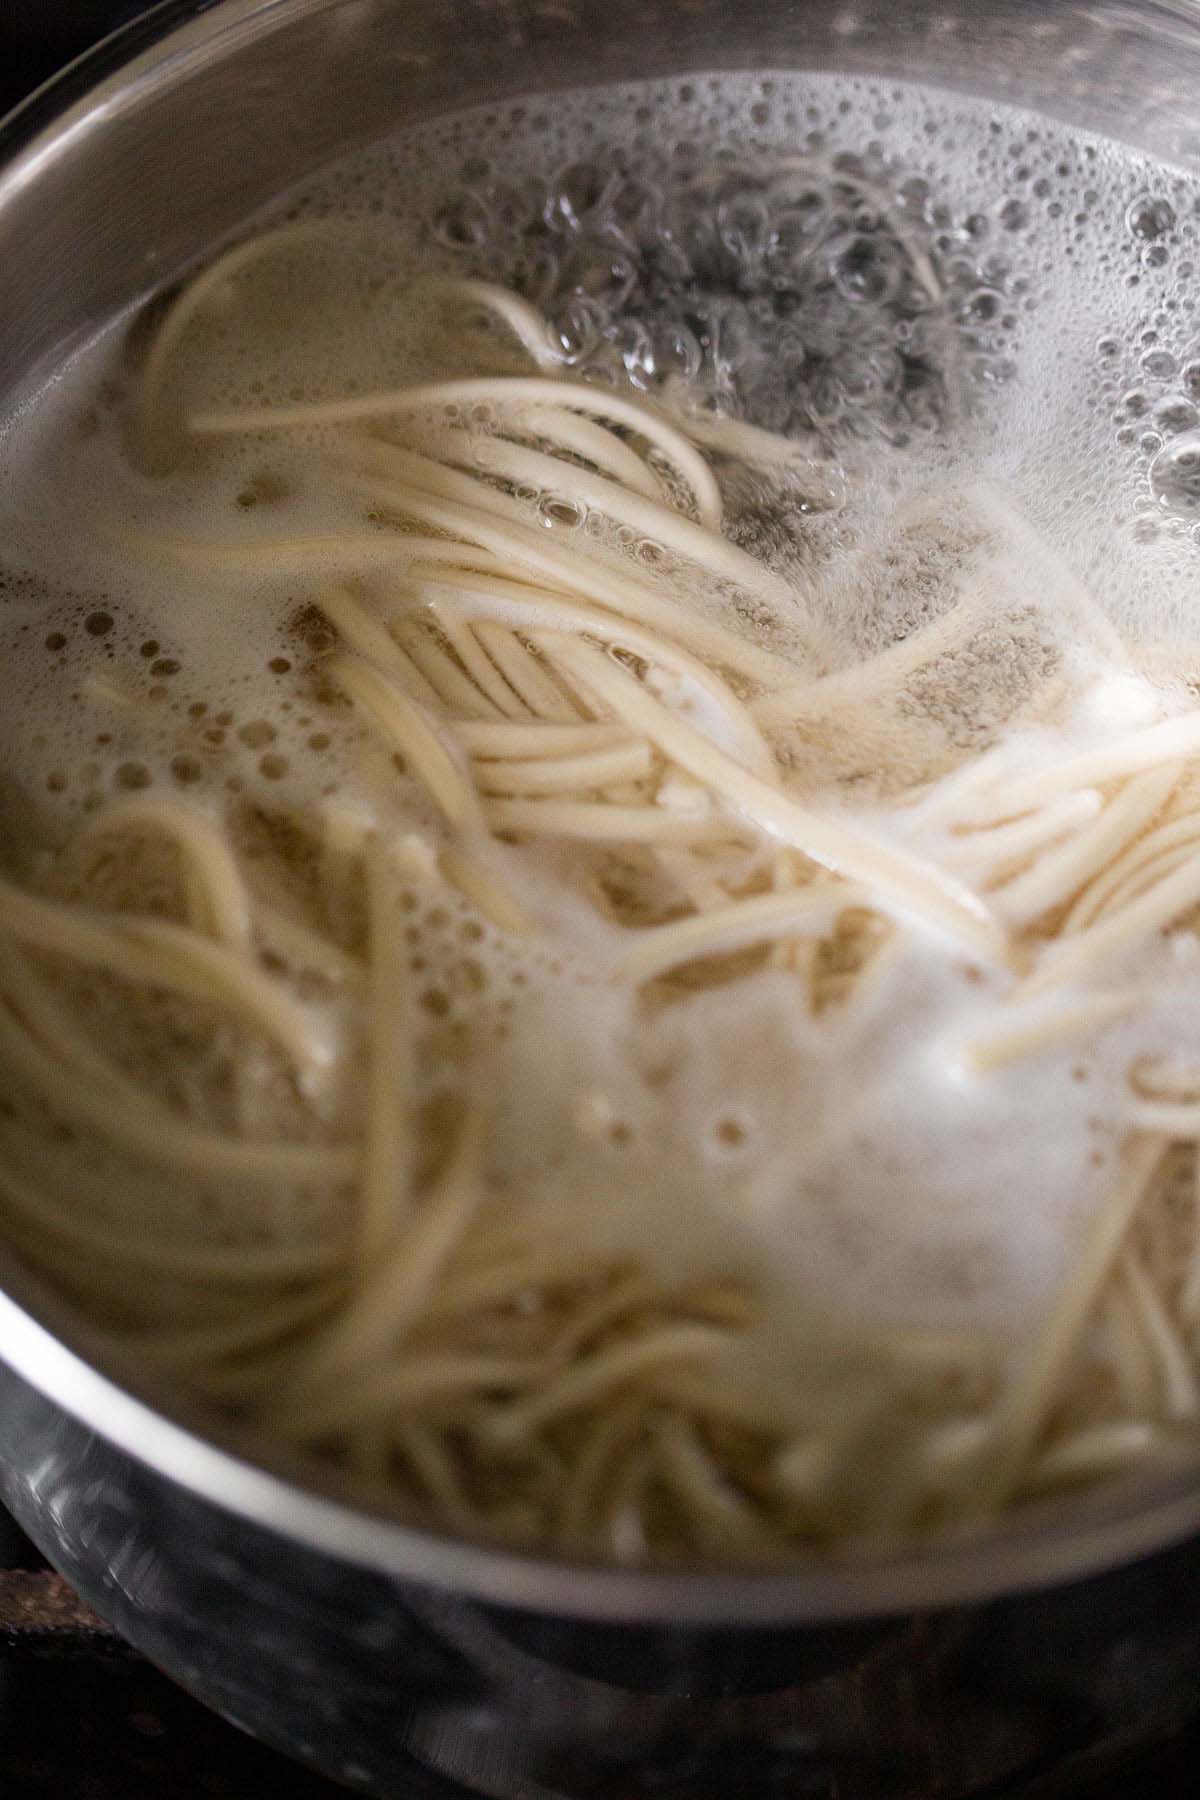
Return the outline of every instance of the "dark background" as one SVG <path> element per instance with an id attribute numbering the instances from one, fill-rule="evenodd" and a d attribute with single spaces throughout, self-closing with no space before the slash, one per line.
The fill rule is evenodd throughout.
<path id="1" fill-rule="evenodd" d="M 0 0 L 0 115 L 85 48 L 115 28 L 149 9 L 137 0 Z"/>
<path id="2" fill-rule="evenodd" d="M 114 1637 L 54 1618 L 62 1600 L 36 1551 L 0 1510 L 0 1795 L 5 1800 L 276 1800 L 332 1800 L 342 1789 L 313 1777 L 261 1747 L 194 1703 Z M 150 10 L 137 0 L 0 0 L 0 116 L 75 56 L 113 29 Z M 1074 1800 L 1186 1800 L 1200 1791 L 1200 1734 L 1190 1733 L 1186 1742 L 1160 1746 L 1102 1791 L 1052 1783 L 1046 1793 L 1074 1796 Z M 30 1597 L 33 1609 L 14 1624 L 16 1600 Z"/>

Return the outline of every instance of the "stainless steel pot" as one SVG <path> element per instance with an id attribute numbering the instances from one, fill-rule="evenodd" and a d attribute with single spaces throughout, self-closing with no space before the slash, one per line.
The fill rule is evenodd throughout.
<path id="1" fill-rule="evenodd" d="M 837 1796 L 849 1800 L 965 1795 L 1054 1768 L 1113 1760 L 1200 1711 L 1200 1476 L 1103 1496 L 1065 1522 L 1024 1520 L 994 1539 L 881 1562 L 766 1577 L 632 1574 L 471 1548 L 353 1508 L 332 1479 L 322 1488 L 230 1438 L 217 1443 L 168 1397 L 106 1377 L 81 1330 L 18 1264 L 0 1254 L 0 1495 L 46 1554 L 123 1633 L 194 1692 L 263 1738 L 370 1792 L 416 1800 L 472 1793 L 526 1800 Z M 73 69 L 0 128 L 0 395 L 19 393 L 113 312 L 172 275 L 203 246 L 323 161 L 418 117 L 496 96 L 700 68 L 837 66 L 909 76 L 1026 104 L 1200 168 L 1200 8 L 1186 0 L 944 0 L 254 0 L 168 5 Z"/>

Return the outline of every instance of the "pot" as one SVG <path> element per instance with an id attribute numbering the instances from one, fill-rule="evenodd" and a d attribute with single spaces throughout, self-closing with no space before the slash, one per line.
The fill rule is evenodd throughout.
<path id="1" fill-rule="evenodd" d="M 842 1800 L 939 1800 L 1098 1769 L 1112 1774 L 1145 1739 L 1184 1727 L 1200 1707 L 1200 1474 L 1104 1490 L 1066 1518 L 1022 1517 L 990 1539 L 778 1575 L 629 1572 L 469 1546 L 362 1509 L 342 1487 L 204 1424 L 174 1397 L 103 1373 L 82 1326 L 7 1252 L 0 1253 L 0 1497 L 52 1562 L 115 1627 L 192 1692 L 253 1733 L 363 1792 L 424 1800 L 474 1794 L 505 1800 L 724 1800 L 836 1795 Z M 1200 11 L 1183 0 L 944 0 L 603 0 L 228 0 L 219 5 L 169 3 L 71 69 L 0 128 L 0 397 L 17 398 L 112 315 L 173 276 L 206 245 L 321 164 L 414 119 L 490 98 L 697 69 L 831 67 L 911 77 L 1023 104 L 1200 168 Z"/>

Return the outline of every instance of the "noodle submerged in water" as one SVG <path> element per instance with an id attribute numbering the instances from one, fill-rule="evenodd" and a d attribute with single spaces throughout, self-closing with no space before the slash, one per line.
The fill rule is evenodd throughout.
<path id="1" fill-rule="evenodd" d="M 115 1366 L 156 1371 L 265 1435 L 346 1466 L 413 1515 L 474 1536 L 622 1559 L 770 1562 L 957 1528 L 1200 1448 L 1200 1050 L 1191 1043 L 1200 960 L 1200 721 L 1173 601 L 1187 572 L 1186 508 L 1158 460 L 1187 403 L 1137 446 L 1155 513 L 1110 519 L 1105 558 L 1081 550 L 1087 496 L 1063 470 L 1045 357 L 1121 359 L 1078 278 L 1071 329 L 1021 261 L 1027 202 L 932 191 L 906 135 L 921 115 L 982 135 L 984 114 L 897 90 L 895 140 L 854 156 L 838 146 L 875 91 L 798 77 L 771 106 L 750 77 L 675 96 L 707 149 L 647 155 L 643 174 L 593 152 L 547 183 L 548 146 L 524 113 L 507 120 L 487 163 L 470 117 L 422 129 L 465 155 L 461 184 L 368 213 L 408 159 L 439 167 L 420 134 L 305 196 L 88 353 L 6 429 L 6 646 L 21 669 L 34 641 L 51 653 L 5 718 L 0 937 L 0 1226 L 10 1246 L 84 1311 Z M 1043 146 L 1016 114 L 1003 127 L 1030 159 L 1073 157 L 1095 185 L 1074 237 L 1119 232 L 1153 285 L 1171 203 L 1136 210 L 1149 172 L 1084 142 Z M 645 89 L 564 102 L 559 128 L 637 117 Z M 1143 381 L 1176 376 L 1167 311 L 1140 335 Z M 745 107 L 761 129 L 740 160 L 727 147 Z"/>

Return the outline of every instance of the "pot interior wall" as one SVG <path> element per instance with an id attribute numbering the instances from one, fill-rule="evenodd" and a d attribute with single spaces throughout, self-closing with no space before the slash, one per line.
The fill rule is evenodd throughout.
<path id="1" fill-rule="evenodd" d="M 1200 93 L 1200 38 L 1182 5 L 1108 6 L 1016 0 L 936 5 L 910 0 L 845 7 L 823 0 L 626 0 L 549 6 L 528 0 L 232 0 L 175 35 L 170 56 L 139 61 L 76 106 L 66 130 L 31 143 L 0 182 L 0 394 L 35 374 L 106 317 L 161 282 L 271 198 L 329 160 L 406 122 L 483 100 L 590 83 L 705 69 L 836 66 L 935 82 L 1028 103 L 1186 161 L 1200 156 L 1193 95 Z"/>

